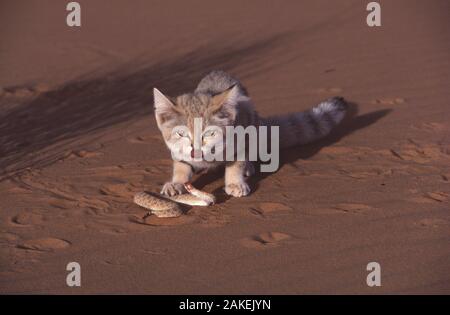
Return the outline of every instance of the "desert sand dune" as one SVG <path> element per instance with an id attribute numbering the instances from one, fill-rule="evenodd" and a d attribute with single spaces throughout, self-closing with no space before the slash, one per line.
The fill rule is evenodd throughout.
<path id="1" fill-rule="evenodd" d="M 0 11 L 1 31 L 0 78 L 0 293 L 13 293 L 286 294 L 313 293 L 450 293 L 449 258 L 450 198 L 449 56 L 448 1 L 382 1 L 382 28 L 367 27 L 365 5 L 359 1 L 232 1 L 220 9 L 212 1 L 133 1 L 133 5 L 118 1 L 80 1 L 83 11 L 83 26 L 78 31 L 64 25 L 65 4 L 52 1 L 4 2 Z M 340 95 L 351 101 L 351 113 L 337 130 L 323 141 L 281 152 L 281 165 L 276 173 L 260 173 L 251 179 L 252 194 L 244 198 L 231 198 L 224 193 L 222 171 L 195 176 L 194 186 L 216 194 L 218 202 L 211 207 L 185 207 L 185 215 L 178 218 L 157 218 L 131 202 L 136 191 L 158 191 L 171 174 L 171 159 L 156 126 L 152 108 L 152 87 L 172 96 L 194 88 L 200 78 L 213 68 L 229 71 L 245 82 L 261 116 L 304 110 L 331 96 Z M 82 287 L 72 289 L 65 284 L 67 263 L 77 261 L 82 267 Z M 366 265 L 373 260 L 382 265 L 382 287 L 371 288 L 366 285 Z"/>

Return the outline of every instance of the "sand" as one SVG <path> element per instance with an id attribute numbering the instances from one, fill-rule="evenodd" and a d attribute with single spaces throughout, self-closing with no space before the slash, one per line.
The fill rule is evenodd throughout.
<path id="1" fill-rule="evenodd" d="M 382 28 L 368 28 L 364 3 L 360 1 L 230 1 L 220 6 L 214 1 L 79 1 L 82 8 L 82 28 L 74 29 L 65 26 L 65 1 L 2 1 L 0 12 L 2 42 L 0 52 L 0 293 L 278 294 L 308 294 L 450 293 L 450 208 L 449 52 L 448 1 L 382 1 Z M 192 207 L 184 216 L 174 219 L 142 218 L 147 212 L 132 203 L 133 193 L 144 190 L 158 191 L 171 174 L 171 158 L 160 136 L 152 112 L 152 87 L 172 95 L 194 88 L 201 76 L 213 69 L 224 69 L 242 79 L 262 116 L 303 110 L 330 96 L 341 95 L 352 102 L 352 114 L 332 136 L 320 142 L 282 152 L 282 164 L 278 172 L 260 175 L 252 180 L 253 194 L 244 198 L 228 198 L 223 192 L 223 179 L 218 173 L 195 178 L 195 186 L 216 194 L 220 202 L 211 207 Z M 78 262 L 81 267 L 81 287 L 66 286 L 67 263 Z M 381 287 L 367 287 L 367 263 L 378 262 L 381 266 Z"/>

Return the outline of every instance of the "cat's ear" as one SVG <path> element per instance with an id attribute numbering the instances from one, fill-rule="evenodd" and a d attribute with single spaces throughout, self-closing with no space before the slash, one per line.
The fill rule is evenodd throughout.
<path id="1" fill-rule="evenodd" d="M 236 84 L 228 89 L 221 93 L 213 96 L 212 101 L 212 111 L 223 117 L 227 117 L 234 120 L 237 114 L 237 106 L 242 95 L 241 90 Z"/>
<path id="2" fill-rule="evenodd" d="M 153 89 L 154 101 L 154 106 L 155 112 L 163 112 L 173 110 L 174 106 L 173 102 L 166 96 L 156 88 Z"/>
<path id="3" fill-rule="evenodd" d="M 155 116 L 159 127 L 161 128 L 162 125 L 168 121 L 174 118 L 178 113 L 174 104 L 171 100 L 156 88 L 153 89 L 154 99 L 154 106 Z"/>

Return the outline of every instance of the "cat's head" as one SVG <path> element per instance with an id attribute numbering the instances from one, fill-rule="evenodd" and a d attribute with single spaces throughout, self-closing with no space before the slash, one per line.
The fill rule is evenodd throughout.
<path id="1" fill-rule="evenodd" d="M 238 112 L 239 103 L 248 99 L 238 86 L 233 86 L 227 90 L 216 95 L 212 95 L 201 93 L 194 93 L 184 94 L 175 98 L 167 97 L 155 88 L 154 91 L 154 105 L 156 120 L 159 128 L 162 133 L 165 143 L 171 151 L 173 156 L 177 156 L 178 159 L 188 161 L 194 157 L 198 158 L 203 156 L 214 147 L 223 149 L 218 143 L 224 144 L 225 126 L 234 126 Z M 197 139 L 194 147 L 194 136 Z"/>

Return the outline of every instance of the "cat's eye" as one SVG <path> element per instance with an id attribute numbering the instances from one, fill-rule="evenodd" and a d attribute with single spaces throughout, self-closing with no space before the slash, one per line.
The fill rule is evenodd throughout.
<path id="1" fill-rule="evenodd" d="M 184 132 L 186 131 L 184 131 L 180 129 L 180 130 L 175 131 L 176 135 L 180 137 L 185 137 L 188 135 Z"/>
<path id="2" fill-rule="evenodd" d="M 203 135 L 203 137 L 211 137 L 215 136 L 216 132 L 213 130 L 210 130 L 206 131 Z"/>

